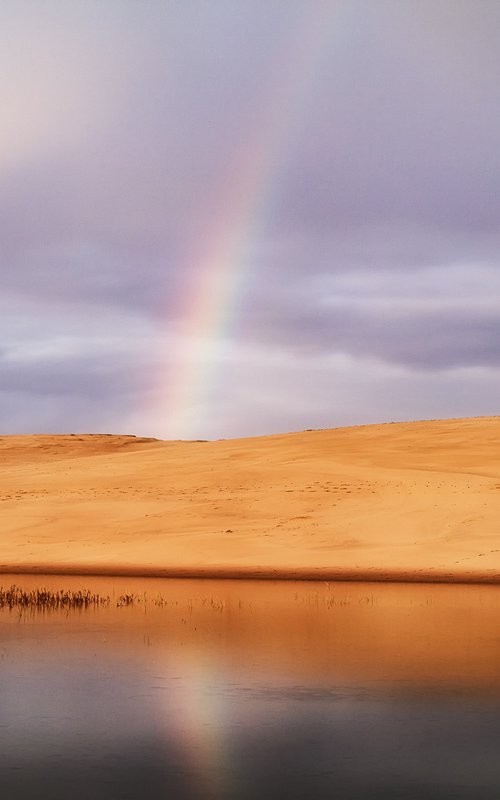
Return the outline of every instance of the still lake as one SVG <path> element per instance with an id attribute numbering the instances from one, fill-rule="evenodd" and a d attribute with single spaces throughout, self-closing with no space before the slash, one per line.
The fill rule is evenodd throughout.
<path id="1" fill-rule="evenodd" d="M 111 598 L 108 606 L 68 611 L 0 610 L 0 793 L 10 800 L 124 800 L 140 798 L 179 800 L 260 800 L 264 798 L 362 800 L 497 800 L 500 796 L 500 587 L 473 586 L 206 580 L 124 579 L 1 575 L 0 586 L 91 589 Z M 120 595 L 135 594 L 134 604 L 116 606 Z"/>

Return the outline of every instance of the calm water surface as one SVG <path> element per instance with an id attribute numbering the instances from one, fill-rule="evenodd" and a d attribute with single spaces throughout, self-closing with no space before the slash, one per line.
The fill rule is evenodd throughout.
<path id="1" fill-rule="evenodd" d="M 11 799 L 86 800 L 160 798 L 175 800 L 255 800 L 263 798 L 363 800 L 500 799 L 500 587 L 299 583 L 290 582 L 49 578 L 3 575 L 0 585 L 90 588 L 112 598 L 109 607 L 69 612 L 0 611 L 0 796 Z M 116 607 L 117 598 L 128 592 L 138 597 L 132 606 Z"/>

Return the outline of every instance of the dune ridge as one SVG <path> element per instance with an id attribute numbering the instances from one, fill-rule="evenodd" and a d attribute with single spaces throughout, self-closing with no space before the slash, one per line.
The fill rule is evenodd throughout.
<path id="1" fill-rule="evenodd" d="M 168 441 L 109 434 L 0 436 L 0 571 L 7 573 L 138 575 L 185 577 L 223 577 L 500 583 L 500 416 L 315 430 L 253 438 L 200 442 Z"/>

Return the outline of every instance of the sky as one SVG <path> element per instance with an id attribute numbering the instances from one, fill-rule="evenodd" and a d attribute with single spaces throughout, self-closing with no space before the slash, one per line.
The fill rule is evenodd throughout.
<path id="1" fill-rule="evenodd" d="M 222 438 L 387 421 L 500 414 L 500 2 L 492 0 L 105 0 L 3 0 L 0 9 L 0 424 L 0 434 L 90 432 L 126 433 L 164 438 Z"/>

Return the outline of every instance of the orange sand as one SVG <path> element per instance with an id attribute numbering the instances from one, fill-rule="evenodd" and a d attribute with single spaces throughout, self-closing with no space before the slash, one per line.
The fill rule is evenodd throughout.
<path id="1" fill-rule="evenodd" d="M 4 572 L 87 573 L 240 577 L 282 577 L 367 580 L 500 581 L 500 417 L 486 418 L 378 425 L 211 442 L 167 442 L 106 435 L 42 436 L 8 436 L 0 439 L 0 570 Z"/>

